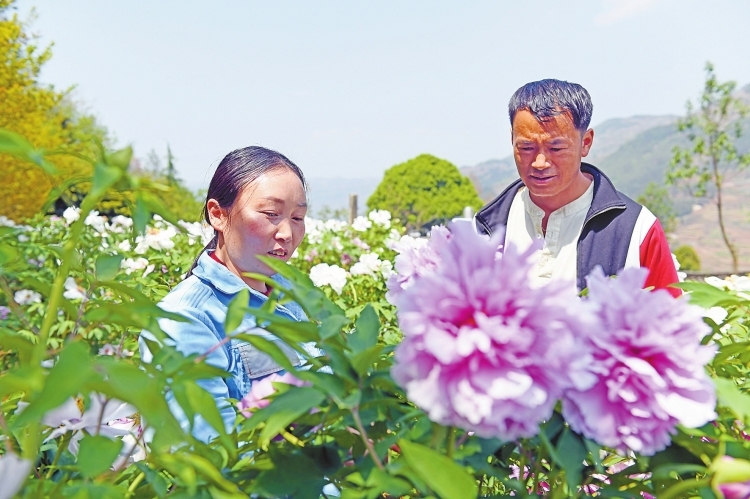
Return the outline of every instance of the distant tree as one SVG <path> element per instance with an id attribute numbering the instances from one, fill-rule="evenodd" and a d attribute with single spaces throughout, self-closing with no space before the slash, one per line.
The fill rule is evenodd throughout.
<path id="1" fill-rule="evenodd" d="M 696 271 L 700 270 L 701 266 L 701 262 L 697 253 L 693 247 L 689 245 L 683 245 L 676 248 L 674 252 L 675 257 L 679 263 L 681 272 L 689 270 Z"/>
<path id="2" fill-rule="evenodd" d="M 743 135 L 741 119 L 748 115 L 748 107 L 733 94 L 737 84 L 732 81 L 721 83 L 717 80 L 712 63 L 707 63 L 705 85 L 696 110 L 691 102 L 687 102 L 687 116 L 678 121 L 678 129 L 687 134 L 690 144 L 688 148 L 674 147 L 673 158 L 667 174 L 667 183 L 686 186 L 691 195 L 695 197 L 703 197 L 713 194 L 713 200 L 717 207 L 719 226 L 723 241 L 730 253 L 734 273 L 738 270 L 738 251 L 728 235 L 724 218 L 724 205 L 722 199 L 724 185 L 730 175 L 750 166 L 750 152 L 741 153 L 737 148 L 736 141 Z"/>
<path id="3" fill-rule="evenodd" d="M 677 215 L 668 189 L 661 185 L 655 182 L 650 182 L 642 194 L 635 200 L 650 210 L 659 220 L 665 232 L 669 233 L 675 231 L 677 226 Z"/>
<path id="4" fill-rule="evenodd" d="M 390 211 L 395 218 L 399 218 L 409 230 L 418 230 L 429 224 L 443 222 L 462 214 L 464 208 L 468 206 L 476 210 L 483 204 L 470 180 L 461 174 L 456 166 L 449 162 L 427 154 L 423 154 L 404 163 L 393 166 L 385 172 L 383 179 L 367 202 L 368 209 L 384 209 Z"/>
<path id="5" fill-rule="evenodd" d="M 55 175 L 50 175 L 16 158 L 6 155 L 0 155 L 0 168 L 3 180 L 0 184 L 0 214 L 17 221 L 23 220 L 39 212 L 57 188 L 90 174 L 90 165 L 75 156 L 94 156 L 98 142 L 107 144 L 107 132 L 92 117 L 80 112 L 71 100 L 68 92 L 57 90 L 53 87 L 40 84 L 38 80 L 42 67 L 51 56 L 51 49 L 37 46 L 37 35 L 30 34 L 28 23 L 21 20 L 14 11 L 14 0 L 0 0 L 0 127 L 22 135 L 35 146 L 51 152 L 68 152 L 74 154 L 54 155 L 50 158 L 59 172 Z"/>

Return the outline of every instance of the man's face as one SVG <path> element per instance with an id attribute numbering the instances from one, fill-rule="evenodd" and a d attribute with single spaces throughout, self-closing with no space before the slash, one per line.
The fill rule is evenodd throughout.
<path id="1" fill-rule="evenodd" d="M 592 128 L 582 133 L 576 129 L 569 114 L 563 113 L 540 122 L 527 110 L 522 110 L 516 113 L 512 125 L 512 140 L 515 161 L 520 178 L 529 190 L 532 200 L 541 208 L 549 213 L 567 204 L 581 196 L 591 182 L 580 170 L 581 158 L 587 155 L 592 144 L 594 134 Z"/>

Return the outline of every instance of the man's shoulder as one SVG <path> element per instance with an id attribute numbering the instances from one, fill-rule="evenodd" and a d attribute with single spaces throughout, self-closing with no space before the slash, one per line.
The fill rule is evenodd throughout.
<path id="1" fill-rule="evenodd" d="M 520 178 L 513 182 L 502 192 L 478 211 L 475 218 L 478 226 L 477 229 L 484 232 L 489 233 L 493 232 L 498 226 L 506 225 L 511 205 L 516 194 L 523 185 Z"/>

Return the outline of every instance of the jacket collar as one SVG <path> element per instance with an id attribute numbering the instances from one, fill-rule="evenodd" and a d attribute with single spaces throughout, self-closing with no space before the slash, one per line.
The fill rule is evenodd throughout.
<path id="1" fill-rule="evenodd" d="M 595 216 L 611 209 L 626 209 L 626 203 L 617 191 L 609 178 L 599 169 L 587 163 L 581 163 L 581 171 L 591 174 L 594 180 L 594 193 L 592 203 L 586 217 L 586 223 Z"/>

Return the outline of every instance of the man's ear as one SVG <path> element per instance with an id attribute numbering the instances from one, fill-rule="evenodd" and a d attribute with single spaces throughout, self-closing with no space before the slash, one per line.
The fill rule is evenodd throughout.
<path id="1" fill-rule="evenodd" d="M 210 224 L 217 231 L 223 233 L 226 227 L 228 219 L 228 211 L 220 206 L 220 204 L 213 198 L 208 200 L 206 205 Z"/>
<path id="2" fill-rule="evenodd" d="M 594 136 L 594 130 L 590 128 L 583 134 L 582 141 L 582 145 L 581 156 L 585 158 L 588 154 L 593 144 Z"/>

